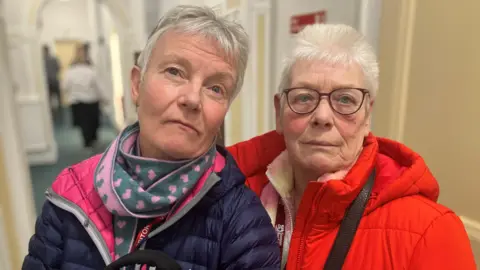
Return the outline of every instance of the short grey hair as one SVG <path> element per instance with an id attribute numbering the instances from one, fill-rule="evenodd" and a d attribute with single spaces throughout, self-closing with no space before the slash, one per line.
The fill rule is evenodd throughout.
<path id="1" fill-rule="evenodd" d="M 379 67 L 375 51 L 363 35 L 350 26 L 341 24 L 314 24 L 305 27 L 302 31 L 298 33 L 294 47 L 290 56 L 285 59 L 278 91 L 280 92 L 291 86 L 291 76 L 292 68 L 297 61 L 302 60 L 317 60 L 324 61 L 331 64 L 337 64 L 350 65 L 354 63 L 358 64 L 361 68 L 365 77 L 365 82 L 369 91 L 372 100 L 374 100 L 378 91 L 379 77 Z"/>
<path id="2" fill-rule="evenodd" d="M 159 21 L 147 40 L 146 46 L 140 54 L 137 61 L 137 66 L 141 69 L 142 81 L 145 75 L 151 56 L 152 52 L 161 36 L 169 30 L 173 30 L 188 34 L 201 35 L 216 40 L 225 53 L 228 58 L 234 60 L 233 64 L 237 75 L 232 99 L 237 96 L 242 87 L 248 60 L 249 46 L 249 40 L 248 35 L 241 25 L 216 14 L 214 10 L 206 6 L 180 5 L 168 11 Z"/>

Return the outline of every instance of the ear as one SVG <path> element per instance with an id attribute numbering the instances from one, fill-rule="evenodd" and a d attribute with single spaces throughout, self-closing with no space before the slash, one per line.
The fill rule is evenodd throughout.
<path id="1" fill-rule="evenodd" d="M 277 133 L 282 134 L 283 134 L 283 128 L 281 118 L 283 112 L 282 111 L 283 107 L 281 103 L 281 94 L 276 94 L 274 97 L 275 114 L 276 120 L 276 129 Z"/>
<path id="2" fill-rule="evenodd" d="M 138 107 L 138 101 L 140 93 L 141 85 L 141 71 L 139 67 L 135 65 L 132 69 L 131 72 L 131 96 L 132 100 L 137 107 Z"/>

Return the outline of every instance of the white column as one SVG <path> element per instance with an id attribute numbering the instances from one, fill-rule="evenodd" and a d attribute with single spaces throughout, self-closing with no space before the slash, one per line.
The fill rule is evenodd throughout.
<path id="1" fill-rule="evenodd" d="M 57 161 L 58 155 L 57 146 L 53 130 L 53 126 L 49 103 L 49 97 L 44 70 L 44 64 L 40 40 L 40 29 L 36 28 L 35 23 L 27 24 L 13 22 L 5 20 L 5 24 L 9 24 L 6 32 L 8 43 L 4 43 L 4 48 L 5 58 L 10 60 L 9 65 L 9 80 L 14 89 L 15 107 L 18 113 L 19 137 L 22 141 L 23 151 L 26 151 L 28 160 L 31 165 L 38 165 L 53 164 Z M 17 13 L 16 6 L 4 5 L 5 14 Z"/>
<path id="2" fill-rule="evenodd" d="M 97 55 L 94 61 L 99 79 L 100 79 L 102 87 L 105 87 L 102 90 L 107 92 L 110 100 L 114 99 L 113 98 L 113 90 L 110 69 L 110 53 L 107 41 L 109 37 L 105 32 L 104 24 L 104 20 L 102 10 L 103 0 L 94 0 L 94 17 L 96 38 L 95 41 L 97 45 Z M 110 113 L 113 111 L 111 108 L 104 108 Z"/>
<path id="3" fill-rule="evenodd" d="M 360 0 L 358 6 L 357 14 L 358 20 L 358 30 L 363 33 L 366 37 L 368 41 L 374 48 L 378 55 L 378 42 L 380 22 L 382 0 Z"/>
<path id="4" fill-rule="evenodd" d="M 373 47 L 378 57 L 379 36 L 381 16 L 381 10 L 382 0 L 360 0 L 357 5 L 357 29 L 363 34 L 364 34 L 367 40 Z M 374 120 L 372 114 L 370 121 L 370 129 L 373 129 Z"/>
<path id="5" fill-rule="evenodd" d="M 139 51 L 143 50 L 147 40 L 149 34 L 152 29 L 147 29 L 145 15 L 145 11 L 147 7 L 147 3 L 143 0 L 135 0 L 130 2 L 129 13 L 131 20 L 131 25 L 129 26 L 132 32 L 126 34 L 130 35 L 132 47 L 133 51 Z M 158 8 L 158 14 L 160 14 L 161 4 L 161 0 L 157 0 L 159 1 Z M 129 57 L 133 57 L 133 53 Z"/>
<path id="6" fill-rule="evenodd" d="M 5 163 L 7 184 L 6 188 L 10 197 L 13 216 L 13 221 L 16 235 L 15 236 L 20 251 L 19 260 L 22 261 L 28 250 L 28 243 L 29 239 L 34 232 L 34 223 L 35 215 L 29 170 L 25 153 L 22 143 L 18 124 L 18 117 L 11 79 L 11 75 L 7 57 L 7 53 L 8 49 L 6 40 L 5 23 L 3 13 L 2 2 L 0 1 L 0 80 L 2 83 L 0 85 L 0 145 L 1 149 L 0 154 L 4 155 L 3 159 Z"/>

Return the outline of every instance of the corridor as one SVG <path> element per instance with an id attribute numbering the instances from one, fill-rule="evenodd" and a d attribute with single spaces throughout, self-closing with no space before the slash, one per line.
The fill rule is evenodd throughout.
<path id="1" fill-rule="evenodd" d="M 72 127 L 70 111 L 69 109 L 63 109 L 63 123 L 56 123 L 54 127 L 54 133 L 58 148 L 58 161 L 53 165 L 46 165 L 30 166 L 30 170 L 32 183 L 32 187 L 34 194 L 35 207 L 37 215 L 41 213 L 41 209 L 45 199 L 44 193 L 61 171 L 69 166 L 81 161 L 91 156 L 93 154 L 90 150 L 83 148 L 80 132 L 77 128 Z M 104 150 L 115 137 L 118 133 L 106 117 L 103 117 L 101 126 L 99 130 L 99 142 L 95 152 L 100 153 Z"/>
<path id="2" fill-rule="evenodd" d="M 480 185 L 477 169 L 480 156 L 480 127 L 475 119 L 480 113 L 477 101 L 480 64 L 480 34 L 475 34 L 480 26 L 477 19 L 480 9 L 480 0 L 466 0 L 461 3 L 412 0 L 388 1 L 380 0 L 95 0 L 0 0 L 0 139 L 0 238 L 6 239 L 0 247 L 0 270 L 19 270 L 28 250 L 29 240 L 35 232 L 35 222 L 42 213 L 46 192 L 61 171 L 96 154 L 101 154 L 125 128 L 137 124 L 139 117 L 152 116 L 149 123 L 142 120 L 142 130 L 157 131 L 151 137 L 162 142 L 165 133 L 178 140 L 176 133 L 159 132 L 156 126 L 181 121 L 176 119 L 178 112 L 169 114 L 170 120 L 159 119 L 167 109 L 156 108 L 171 95 L 160 92 L 168 83 L 159 80 L 149 83 L 153 94 L 144 99 L 139 98 L 145 85 L 134 87 L 135 83 L 144 84 L 149 65 L 170 76 L 170 70 L 184 76 L 176 84 L 189 82 L 191 70 L 172 62 L 168 68 L 151 64 L 157 44 L 148 42 L 153 29 L 159 29 L 159 19 L 177 5 L 206 5 L 230 21 L 238 22 L 248 36 L 248 46 L 244 46 L 245 72 L 234 100 L 225 101 L 225 114 L 202 120 L 219 119 L 215 124 L 197 122 L 188 123 L 199 137 L 186 142 L 166 141 L 166 145 L 176 150 L 183 146 L 202 142 L 203 126 L 211 129 L 214 138 L 220 138 L 223 146 L 231 146 L 275 130 L 284 135 L 279 141 L 283 145 L 310 144 L 300 141 L 308 136 L 312 144 L 320 143 L 315 136 L 338 140 L 330 146 L 343 147 L 355 129 L 347 126 L 358 112 L 365 106 L 369 118 L 362 127 L 378 141 L 390 141 L 403 145 L 392 149 L 401 152 L 407 148 L 416 154 L 405 155 L 426 167 L 422 171 L 432 175 L 424 186 L 412 178 L 412 184 L 405 187 L 405 194 L 411 191 L 451 210 L 467 244 L 471 246 L 476 261 L 480 262 Z M 292 52 L 299 32 L 308 24 L 350 25 L 359 35 L 347 40 L 365 39 L 374 61 L 366 61 L 365 52 L 346 49 L 346 56 L 360 67 L 358 84 L 339 82 L 349 76 L 339 72 L 339 79 L 322 76 L 333 82 L 312 84 L 307 81 L 319 74 L 302 71 L 296 82 L 291 78 L 300 54 L 307 54 L 307 49 Z M 290 137 L 280 110 L 284 109 L 299 119 L 312 116 L 326 94 L 334 121 L 328 135 L 310 127 L 290 127 Z M 374 161 L 380 163 L 378 156 L 391 154 L 392 164 L 399 172 L 381 174 L 391 177 L 382 188 L 397 184 L 392 175 L 401 175 L 415 164 L 379 145 Z M 356 110 L 342 113 L 332 105 L 332 93 L 339 90 L 352 90 L 345 93 L 363 94 Z M 315 109 L 303 111 L 292 109 L 291 102 L 300 88 L 318 99 Z M 317 41 L 302 41 L 321 52 L 311 51 L 311 55 L 329 55 L 328 48 L 340 40 L 331 41 L 320 33 Z M 247 160 L 256 165 L 264 163 L 254 159 L 254 155 L 270 154 L 271 149 L 256 149 L 277 140 L 269 139 L 255 144 L 255 152 L 249 147 Z M 89 110 L 75 110 L 77 118 L 72 116 L 72 106 L 80 104 L 93 104 L 101 111 L 92 118 Z M 74 127 L 73 118 L 98 129 L 98 139 L 88 135 L 88 125 Z M 145 147 L 138 141 L 134 148 L 142 160 L 154 144 Z M 389 218 L 415 212 L 416 206 L 390 214 Z M 400 218 L 400 225 L 414 223 L 427 216 L 412 214 L 413 222 Z M 150 114 L 142 111 L 150 108 L 140 103 L 155 102 L 159 100 Z M 384 247 L 391 260 L 402 256 L 393 256 L 398 250 L 388 251 L 388 242 Z M 77 66 L 81 66 L 79 76 L 65 76 Z M 271 180 L 263 167 L 257 179 Z M 436 241 L 426 242 L 425 246 L 442 247 Z M 126 198 L 140 201 L 126 191 L 139 189 L 125 189 Z M 87 91 L 72 94 L 73 85 Z M 203 66 L 207 72 L 216 61 L 210 61 Z M 266 209 L 275 228 L 276 216 Z M 204 107 L 218 113 L 213 102 Z M 387 242 L 391 241 L 386 233 L 377 236 Z M 342 154 L 330 154 L 325 160 L 333 160 Z M 316 164 L 314 159 L 313 163 L 320 171 L 330 167 Z M 363 152 L 366 148 L 366 141 L 357 144 Z M 308 153 L 303 151 L 299 160 L 308 159 Z M 118 184 L 128 182 L 112 176 Z M 377 209 L 383 209 L 388 204 L 385 200 Z M 139 69 L 142 75 L 138 80 L 134 75 Z M 97 195 L 108 203 L 95 186 Z M 163 163 L 163 155 L 153 157 Z M 311 182 L 321 178 L 309 175 Z M 426 230 L 417 233 L 422 240 Z M 61 114 L 50 114 L 59 107 Z M 361 253 L 357 253 L 362 260 L 369 260 Z M 388 233 L 397 234 L 395 230 L 387 228 Z M 350 167 L 345 172 L 345 177 L 354 168 Z M 146 61 L 138 58 L 142 51 Z M 172 190 L 187 192 L 175 186 Z M 310 171 L 301 167 L 296 172 Z M 165 46 L 175 44 L 169 39 Z M 406 232 L 398 228 L 398 235 Z M 289 167 L 294 180 L 294 169 Z M 221 127 L 212 129 L 218 122 Z M 166 161 L 187 159 L 183 157 Z M 290 153 L 288 148 L 281 153 Z"/>

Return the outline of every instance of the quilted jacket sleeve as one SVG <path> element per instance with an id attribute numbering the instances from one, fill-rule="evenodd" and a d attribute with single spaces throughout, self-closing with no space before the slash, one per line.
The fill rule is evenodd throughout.
<path id="1" fill-rule="evenodd" d="M 443 270 L 452 269 L 473 270 L 477 269 L 469 239 L 462 222 L 454 213 L 450 212 L 435 219 L 422 236 L 415 248 L 408 269 L 417 270 L 428 270 L 432 269 Z"/>
<path id="2" fill-rule="evenodd" d="M 224 217 L 224 233 L 222 241 L 222 256 L 221 269 L 231 270 L 270 269 L 280 270 L 280 250 L 275 232 L 270 219 L 257 196 L 245 186 L 241 186 L 233 191 L 226 202 Z"/>
<path id="3" fill-rule="evenodd" d="M 265 169 L 285 148 L 284 137 L 275 131 L 270 131 L 270 132 L 257 136 L 247 141 L 241 142 L 227 148 L 236 161 L 238 166 L 242 172 L 247 178 L 252 176 Z"/>
<path id="4" fill-rule="evenodd" d="M 61 232 L 62 220 L 58 217 L 57 208 L 48 201 L 44 204 L 41 216 L 38 217 L 35 227 L 35 233 L 31 238 L 29 244 L 29 254 L 25 257 L 22 268 L 24 270 L 36 270 L 59 269 L 62 263 L 63 253 L 63 238 Z"/>

